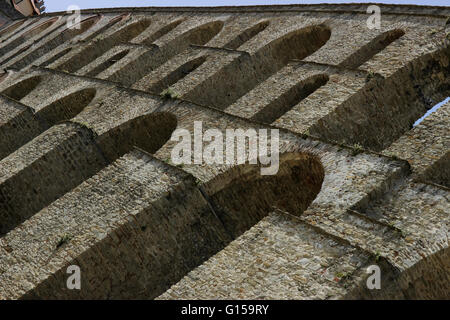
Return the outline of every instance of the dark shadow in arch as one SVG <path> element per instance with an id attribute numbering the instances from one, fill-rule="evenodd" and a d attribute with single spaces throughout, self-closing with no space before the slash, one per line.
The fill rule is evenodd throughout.
<path id="1" fill-rule="evenodd" d="M 165 89 L 171 86 L 186 77 L 190 73 L 197 69 L 199 67 L 206 61 L 208 56 L 202 56 L 189 61 L 179 67 L 171 73 L 164 78 L 159 81 L 148 88 L 147 90 L 154 93 L 159 94 Z"/>
<path id="2" fill-rule="evenodd" d="M 152 154 L 162 147 L 170 138 L 177 125 L 177 119 L 173 114 L 166 112 L 158 112 L 137 117 L 122 124 L 99 136 L 96 140 L 96 142 L 104 155 L 111 163 L 115 160 L 131 150 L 135 146 L 143 150 Z"/>
<path id="3" fill-rule="evenodd" d="M 293 86 L 287 91 L 271 102 L 252 117 L 251 119 L 258 122 L 270 124 L 282 116 L 300 102 L 321 87 L 327 83 L 329 79 L 328 75 L 320 74 L 308 78 L 300 82 Z"/>
<path id="4" fill-rule="evenodd" d="M 110 76 L 107 80 L 117 82 L 124 86 L 131 86 L 150 72 L 163 64 L 174 56 L 187 49 L 191 44 L 204 45 L 217 35 L 222 30 L 224 23 L 223 21 L 213 21 L 192 28 L 183 33 L 168 43 L 160 44 L 153 46 L 153 49 L 134 60 L 129 62 L 128 64 Z"/>
<path id="5" fill-rule="evenodd" d="M 88 88 L 72 93 L 52 103 L 35 113 L 32 108 L 26 108 L 23 106 L 24 110 L 6 123 L 0 126 L 0 135 L 2 138 L 0 141 L 0 159 L 2 159 L 16 150 L 46 130 L 59 122 L 66 121 L 71 119 L 84 110 L 84 109 L 94 98 L 96 94 L 96 90 L 92 88 Z"/>
<path id="6" fill-rule="evenodd" d="M 120 15 L 111 19 L 107 24 L 96 31 L 95 31 L 85 38 L 83 40 L 84 42 L 88 42 L 95 38 L 99 35 L 103 33 L 110 28 L 120 22 L 124 21 L 124 20 L 130 15 L 125 13 L 125 14 Z"/>
<path id="7" fill-rule="evenodd" d="M 119 61 L 123 58 L 128 54 L 130 50 L 126 49 L 116 54 L 110 58 L 106 61 L 102 63 L 92 70 L 85 75 L 88 76 L 94 77 L 96 76 L 110 67 Z"/>
<path id="8" fill-rule="evenodd" d="M 44 67 L 46 67 L 50 65 L 57 60 L 65 55 L 73 49 L 74 48 L 70 47 L 59 52 L 44 62 L 39 66 Z"/>
<path id="9" fill-rule="evenodd" d="M 118 30 L 114 33 L 103 39 L 101 39 L 90 45 L 56 68 L 56 69 L 68 72 L 73 73 L 79 70 L 101 56 L 113 47 L 122 43 L 127 43 L 139 35 L 149 27 L 152 21 L 148 19 L 143 19 L 126 26 Z"/>
<path id="10" fill-rule="evenodd" d="M 177 119 L 172 113 L 161 112 L 140 116 L 124 123 L 99 136 L 85 126 L 74 122 L 64 122 L 52 127 L 15 152 L 27 153 L 43 143 L 52 143 L 51 148 L 44 154 L 30 161 L 29 165 L 3 179 L 0 185 L 0 235 L 4 234 L 35 214 L 77 186 L 97 173 L 136 146 L 150 153 L 154 153 L 166 143 L 170 138 L 177 125 Z M 13 161 L 13 159 L 6 158 L 1 161 Z"/>
<path id="11" fill-rule="evenodd" d="M 236 37 L 223 46 L 225 47 L 224 48 L 234 49 L 238 49 L 240 47 L 245 43 L 263 31 L 269 26 L 270 22 L 268 21 L 263 21 L 247 29 Z"/>
<path id="12" fill-rule="evenodd" d="M 9 87 L 2 92 L 2 94 L 14 100 L 19 101 L 23 99 L 25 97 L 39 85 L 42 81 L 42 77 L 40 76 L 34 76 L 21 81 Z"/>
<path id="13" fill-rule="evenodd" d="M 291 59 L 301 60 L 312 54 L 326 44 L 331 36 L 331 30 L 328 26 L 321 24 L 322 25 L 309 26 L 298 30 L 292 31 L 272 41 L 255 53 L 255 57 L 262 59 L 271 57 L 274 63 L 284 67 Z"/>
<path id="14" fill-rule="evenodd" d="M 23 20 L 16 22 L 9 26 L 7 26 L 1 30 L 0 31 L 0 37 L 2 37 L 6 35 L 8 35 L 16 30 L 20 27 L 25 23 L 26 19 L 23 19 Z"/>
<path id="15" fill-rule="evenodd" d="M 406 33 L 400 29 L 395 29 L 383 33 L 375 38 L 371 41 L 352 54 L 342 62 L 339 66 L 347 68 L 356 69 L 377 54 L 383 50 L 389 45 L 396 40 L 402 37 Z"/>
<path id="16" fill-rule="evenodd" d="M 358 286 L 351 290 L 343 299 L 386 300 L 446 300 L 450 291 L 450 275 L 449 271 L 450 253 L 450 249 L 447 247 L 427 256 L 423 256 L 422 259 L 404 271 L 400 272 L 391 265 L 384 261 L 376 263 L 380 265 L 381 279 L 381 289 L 377 290 L 369 290 L 367 287 L 367 278 L 371 274 L 366 274 L 360 282 Z"/>
<path id="17" fill-rule="evenodd" d="M 285 153 L 280 156 L 279 172 L 275 175 L 269 176 L 261 176 L 259 166 L 247 164 L 235 167 L 218 176 L 208 183 L 204 185 L 204 189 L 217 215 L 232 238 L 236 238 L 249 229 L 276 208 L 290 213 L 294 215 L 301 215 L 308 207 L 320 191 L 324 177 L 324 169 L 318 156 L 305 153 Z"/>
<path id="18" fill-rule="evenodd" d="M 155 68 L 167 61 L 172 57 L 188 48 L 191 45 L 205 45 L 211 40 L 218 34 L 220 33 L 224 26 L 224 22 L 220 20 L 216 20 L 191 28 L 178 36 L 167 44 L 161 44 L 161 48 L 159 60 L 153 68 Z"/>
<path id="19" fill-rule="evenodd" d="M 28 65 L 37 59 L 45 55 L 71 39 L 86 32 L 101 20 L 101 16 L 99 15 L 90 17 L 80 22 L 79 28 L 67 28 L 63 31 L 59 33 L 56 37 L 48 41 L 41 46 L 34 50 L 11 66 L 14 68 L 20 69 Z M 58 33 L 58 30 L 54 31 Z"/>
<path id="20" fill-rule="evenodd" d="M 311 134 L 329 141 L 339 141 L 350 145 L 359 144 L 364 147 L 376 151 L 381 151 L 388 147 L 405 133 L 413 128 L 413 124 L 437 103 L 450 95 L 450 46 L 422 56 L 410 61 L 388 78 L 375 78 L 371 80 L 360 90 L 345 101 L 332 112 L 327 115 L 309 129 Z"/>
<path id="21" fill-rule="evenodd" d="M 46 127 L 50 127 L 60 122 L 70 120 L 83 111 L 85 107 L 89 105 L 96 95 L 96 89 L 92 88 L 86 88 L 88 89 L 83 89 L 70 94 L 54 102 L 40 110 L 35 114 L 48 125 Z"/>
<path id="22" fill-rule="evenodd" d="M 30 30 L 26 30 L 17 38 L 13 40 L 4 46 L 0 48 L 0 56 L 2 56 L 10 52 L 25 42 L 38 35 L 46 30 L 54 24 L 58 19 L 58 17 L 55 17 L 35 27 Z M 2 61 L 3 64 L 6 61 Z"/>
<path id="23" fill-rule="evenodd" d="M 155 41 L 167 34 L 174 29 L 186 19 L 180 19 L 178 20 L 173 22 L 168 24 L 169 25 L 164 26 L 143 41 L 143 44 L 150 45 Z"/>
<path id="24" fill-rule="evenodd" d="M 319 191 L 323 176 L 323 171 L 318 159 L 311 155 L 300 153 L 282 154 L 282 165 L 278 175 L 261 182 L 258 167 L 244 165 L 231 169 L 204 186 L 199 187 L 191 176 L 183 181 L 182 187 L 174 188 L 153 202 L 147 204 L 130 220 L 111 233 L 112 236 L 92 244 L 82 255 L 88 257 L 98 255 L 98 252 L 105 252 L 98 264 L 86 264 L 90 278 L 95 279 L 120 256 L 125 261 L 130 261 L 121 270 L 137 275 L 129 278 L 116 273 L 108 273 L 94 290 L 79 291 L 73 290 L 57 291 L 50 289 L 64 277 L 67 271 L 61 267 L 55 276 L 43 281 L 35 288 L 25 294 L 24 299 L 36 299 L 51 291 L 52 298 L 75 299 L 100 299 L 104 298 L 119 299 L 152 299 L 158 297 L 192 270 L 221 250 L 238 235 L 256 223 L 263 217 L 273 210 L 272 205 L 291 210 L 294 214 L 298 214 L 308 206 Z M 233 237 L 226 233 L 222 224 L 212 210 L 211 201 L 226 202 L 223 212 L 231 218 L 242 221 L 232 233 Z M 121 245 L 113 252 L 108 251 L 114 241 L 120 232 Z M 140 243 L 144 244 L 149 250 L 145 260 L 139 258 L 142 254 Z M 270 198 L 260 200 L 264 195 L 258 188 L 265 187 Z M 90 188 L 89 192 L 105 192 L 105 186 L 97 188 Z M 226 226 L 232 228 L 236 225 L 225 219 Z M 209 191 L 210 199 L 205 201 L 207 197 L 203 189 Z M 137 192 L 134 188 L 123 192 Z M 103 179 L 116 179 L 102 176 Z M 115 284 L 112 288 L 109 283 Z"/>
<path id="25" fill-rule="evenodd" d="M 204 45 L 210 41 L 213 38 L 222 30 L 224 23 L 223 21 L 212 21 L 214 22 L 207 23 L 186 32 L 182 37 L 187 43 L 191 44 L 200 45 Z"/>
<path id="26" fill-rule="evenodd" d="M 290 60 L 295 59 L 302 60 L 316 51 L 326 44 L 331 35 L 331 31 L 329 27 L 325 25 L 315 25 L 296 30 L 288 33 L 270 42 L 257 51 L 253 56 L 248 56 L 244 55 L 238 58 L 223 68 L 183 96 L 183 98 L 200 104 L 214 107 L 223 110 L 261 83 L 284 67 Z M 218 86 L 222 87 L 219 93 L 215 88 Z"/>

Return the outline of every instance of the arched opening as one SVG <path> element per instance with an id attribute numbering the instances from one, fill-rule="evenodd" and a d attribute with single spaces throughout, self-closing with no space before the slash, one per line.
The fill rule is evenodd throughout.
<path id="1" fill-rule="evenodd" d="M 58 19 L 59 18 L 52 18 L 41 24 L 35 27 L 30 30 L 25 30 L 22 35 L 15 39 L 10 42 L 1 48 L 0 49 L 0 56 L 2 56 L 10 52 L 28 40 L 38 35 L 46 30 L 54 24 Z"/>
<path id="2" fill-rule="evenodd" d="M 52 127 L 0 162 L 13 169 L 5 175 L 0 177 L 0 235 L 4 234 L 95 174 L 135 147 L 140 148 L 150 153 L 154 153 L 168 141 L 177 125 L 177 121 L 174 115 L 162 112 L 140 116 L 124 123 L 99 136 L 85 126 L 72 122 L 64 122 Z M 13 164 L 18 162 L 22 165 L 18 167 Z"/>
<path id="3" fill-rule="evenodd" d="M 400 29 L 395 29 L 383 33 L 375 38 L 367 44 L 362 47 L 343 61 L 339 66 L 349 68 L 355 69 L 359 67 L 378 53 L 385 49 L 390 44 L 404 35 L 406 33 Z"/>
<path id="4" fill-rule="evenodd" d="M 121 68 L 108 77 L 108 80 L 120 83 L 124 86 L 131 86 L 142 78 L 152 70 L 154 70 L 176 55 L 185 50 L 192 44 L 203 45 L 208 42 L 222 30 L 224 24 L 223 21 L 212 21 L 190 29 L 178 36 L 168 43 L 161 43 L 155 42 L 156 45 L 161 45 L 135 59 L 122 68 Z"/>
<path id="5" fill-rule="evenodd" d="M 62 57 L 72 50 L 72 47 L 69 47 L 59 52 L 40 65 L 42 67 L 46 67 L 50 65 L 54 62 L 58 60 L 58 59 Z"/>
<path id="6" fill-rule="evenodd" d="M 427 256 L 422 255 L 422 259 L 407 269 L 400 273 L 389 266 L 383 266 L 382 273 L 380 290 L 371 290 L 367 288 L 367 278 L 363 279 L 358 286 L 349 292 L 343 299 L 363 299 L 372 300 L 376 299 L 389 300 L 443 300 L 448 299 L 448 293 L 450 290 L 450 278 L 448 264 L 450 257 L 450 251 L 447 246 Z"/>
<path id="7" fill-rule="evenodd" d="M 161 28 L 143 41 L 144 44 L 149 45 L 150 45 L 155 41 L 168 33 L 174 29 L 180 24 L 184 21 L 184 19 L 180 19 L 180 20 L 175 21 Z"/>
<path id="8" fill-rule="evenodd" d="M 136 217 L 123 222 L 118 229 L 105 238 L 95 238 L 83 252 L 84 260 L 88 261 L 83 270 L 89 270 L 87 281 L 95 279 L 119 256 L 125 261 L 131 261 L 120 269 L 137 275 L 130 278 L 122 277 L 116 273 L 110 273 L 92 290 L 83 291 L 83 298 L 123 298 L 124 294 L 129 298 L 156 298 L 189 272 L 227 245 L 233 238 L 224 231 L 224 224 L 227 228 L 238 227 L 231 233 L 235 237 L 259 221 L 259 219 L 274 210 L 272 206 L 283 208 L 293 214 L 301 214 L 315 198 L 321 187 L 323 176 L 323 169 L 316 157 L 302 153 L 289 153 L 281 156 L 281 169 L 277 175 L 261 181 L 258 167 L 245 165 L 234 168 L 218 177 L 206 185 L 198 188 L 189 177 L 180 184 L 163 195 L 153 192 L 141 202 L 136 211 L 128 217 Z M 86 211 L 90 212 L 90 205 L 103 198 L 104 193 L 116 191 L 110 185 L 116 183 L 116 172 L 127 175 L 135 168 L 125 168 L 118 163 L 115 170 L 105 170 L 105 174 L 96 176 L 87 186 L 87 191 L 81 190 L 83 198 L 88 198 Z M 27 292 L 27 298 L 38 298 L 42 292 L 56 292 L 55 297 L 76 297 L 66 290 L 63 294 L 50 288 L 61 279 L 58 274 L 54 277 L 42 280 L 38 287 Z M 124 188 L 124 193 L 119 195 L 122 200 L 127 198 L 126 194 L 140 195 L 139 189 L 135 186 L 148 183 L 146 179 L 128 178 L 118 178 Z M 80 194 L 72 192 L 64 201 L 52 204 L 52 209 L 62 204 L 73 205 L 70 210 L 78 208 L 77 201 Z M 111 248 L 112 241 L 117 243 L 116 233 L 121 240 L 113 255 L 104 248 Z M 96 255 L 100 252 L 107 252 L 98 263 L 92 264 L 90 257 Z M 264 199 L 258 188 L 264 188 L 270 194 L 268 199 Z M 90 232 L 96 232 L 97 228 L 88 228 L 85 238 L 91 239 Z M 232 219 L 245 220 L 237 226 L 226 216 Z M 142 256 L 141 244 L 148 248 L 148 252 Z M 108 206 L 93 206 L 98 210 L 108 210 Z M 158 184 L 158 174 L 153 174 L 151 178 L 155 177 Z M 211 210 L 218 208 L 219 215 Z M 115 282 L 114 289 L 108 284 Z M 138 197 L 131 198 L 132 204 Z M 219 206 L 226 201 L 225 206 Z"/>
<path id="9" fill-rule="evenodd" d="M 4 124 L 0 126 L 0 133 L 2 137 L 0 141 L 0 159 L 4 158 L 52 126 L 62 121 L 66 121 L 71 119 L 79 113 L 92 101 L 96 94 L 96 89 L 89 88 L 72 93 L 54 102 L 35 113 L 33 113 L 31 108 L 25 110 Z"/>
<path id="10" fill-rule="evenodd" d="M 42 81 L 42 77 L 40 76 L 34 76 L 21 81 L 4 90 L 2 94 L 8 97 L 17 101 L 21 100 L 25 97 L 39 85 Z"/>
<path id="11" fill-rule="evenodd" d="M 192 72 L 202 65 L 206 60 L 208 56 L 202 56 L 189 61 L 178 68 L 167 76 L 148 88 L 147 90 L 154 93 L 159 94 L 165 89 L 171 86 L 186 77 L 190 73 Z"/>
<path id="12" fill-rule="evenodd" d="M 89 46 L 77 54 L 61 65 L 56 69 L 72 73 L 77 71 L 101 56 L 113 47 L 121 43 L 127 43 L 139 35 L 148 28 L 151 23 L 150 19 L 143 19 L 125 26 L 106 38 L 98 41 L 96 43 Z"/>
<path id="13" fill-rule="evenodd" d="M 83 39 L 85 40 L 83 41 L 88 42 L 98 36 L 98 35 L 103 33 L 110 28 L 120 22 L 125 20 L 129 15 L 130 14 L 123 14 L 121 15 L 116 17 L 112 19 L 105 25 L 96 31 L 95 31 L 88 36 Z"/>
<path id="14" fill-rule="evenodd" d="M 34 50 L 24 57 L 18 61 L 13 64 L 12 67 L 20 69 L 26 66 L 42 56 L 53 50 L 66 42 L 77 36 L 86 32 L 98 22 L 101 18 L 100 15 L 88 18 L 80 22 L 79 28 L 67 28 L 62 32 L 52 39 L 40 47 Z"/>
<path id="15" fill-rule="evenodd" d="M 270 56 L 274 62 L 284 66 L 288 61 L 293 59 L 302 60 L 316 51 L 324 45 L 329 39 L 331 35 L 331 31 L 329 27 L 325 25 L 318 25 L 314 26 L 310 26 L 297 30 L 291 32 L 279 38 L 274 40 L 259 50 L 255 55 L 258 56 Z"/>
<path id="16" fill-rule="evenodd" d="M 46 122 L 48 128 L 50 127 L 58 123 L 58 122 L 70 120 L 82 111 L 83 111 L 86 106 L 89 105 L 96 95 L 96 90 L 93 88 L 88 88 L 70 94 L 56 101 L 45 107 L 37 112 L 37 116 L 42 120 Z"/>
<path id="17" fill-rule="evenodd" d="M 450 96 L 450 46 L 422 56 L 413 60 L 398 70 L 391 76 L 385 79 L 375 79 L 367 83 L 365 87 L 360 90 L 344 102 L 331 113 L 309 128 L 310 133 L 314 135 L 330 141 L 344 142 L 350 145 L 359 144 L 364 147 L 376 151 L 381 151 L 388 147 L 405 133 L 413 128 L 414 123 L 439 102 Z"/>
<path id="18" fill-rule="evenodd" d="M 328 75 L 320 74 L 321 75 L 316 75 L 298 83 L 292 87 L 290 89 L 274 100 L 253 116 L 251 119 L 260 122 L 269 124 L 273 122 L 290 110 L 297 104 L 314 92 L 319 88 L 327 83 L 329 79 Z"/>
<path id="19" fill-rule="evenodd" d="M 4 28 L 0 31 L 0 37 L 3 37 L 15 31 L 16 30 L 25 23 L 26 20 L 25 19 L 14 23 L 11 25 Z"/>
<path id="20" fill-rule="evenodd" d="M 96 76 L 110 67 L 119 61 L 123 58 L 128 54 L 130 50 L 128 49 L 120 52 L 116 54 L 106 61 L 102 63 L 92 70 L 85 75 L 94 77 Z"/>
<path id="21" fill-rule="evenodd" d="M 192 29 L 183 34 L 180 38 L 187 44 L 204 45 L 207 43 L 222 30 L 224 23 L 223 21 L 214 21 L 202 25 Z"/>
<path id="22" fill-rule="evenodd" d="M 225 173 L 218 176 L 204 187 L 216 214 L 232 237 L 236 238 L 250 228 L 276 208 L 294 215 L 301 215 L 308 207 L 320 191 L 324 177 L 324 169 L 318 157 L 304 153 L 287 153 L 281 155 L 279 169 L 277 175 L 262 176 L 258 166 L 246 165 L 238 166 Z"/>
<path id="23" fill-rule="evenodd" d="M 230 41 L 225 45 L 224 44 L 224 48 L 234 49 L 238 49 L 238 48 L 261 32 L 265 30 L 270 23 L 268 22 L 270 21 L 263 21 L 247 29 L 236 37 Z"/>
<path id="24" fill-rule="evenodd" d="M 290 32 L 279 38 L 272 41 L 261 48 L 252 57 L 242 56 L 226 66 L 182 97 L 186 99 L 200 104 L 207 105 L 223 110 L 285 66 L 292 59 L 303 59 L 316 51 L 324 45 L 329 39 L 331 35 L 331 29 L 324 25 L 316 25 L 307 27 Z M 222 87 L 219 93 L 215 88 L 218 86 Z"/>
<path id="25" fill-rule="evenodd" d="M 98 145 L 107 159 L 111 162 L 128 152 L 135 146 L 148 152 L 153 154 L 163 145 L 169 140 L 177 125 L 177 120 L 175 116 L 169 113 L 162 112 L 160 113 L 150 114 L 141 116 L 128 121 L 100 136 L 96 140 Z"/>

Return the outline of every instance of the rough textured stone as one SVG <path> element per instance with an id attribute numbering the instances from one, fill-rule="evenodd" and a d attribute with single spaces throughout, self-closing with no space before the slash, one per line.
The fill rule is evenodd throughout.
<path id="1" fill-rule="evenodd" d="M 412 124 L 432 106 L 450 95 L 449 7 L 382 6 L 382 29 L 367 29 L 367 4 L 329 5 L 306 5 L 199 8 L 133 8 L 82 10 L 81 29 L 66 29 L 67 14 L 54 13 L 12 22 L 0 30 L 0 65 L 5 71 L 0 77 L 0 299 L 117 299 L 121 298 L 166 299 L 427 299 L 450 298 L 449 219 L 449 103 L 412 129 Z M 203 129 L 280 129 L 280 165 L 277 175 L 261 176 L 261 164 L 198 164 L 174 165 L 170 155 L 177 142 L 170 139 L 175 129 L 187 129 L 193 135 L 194 121 L 202 121 Z M 82 290 L 67 290 L 67 266 L 76 264 L 82 269 Z M 368 290 L 366 268 L 376 263 L 382 270 L 382 290 Z M 167 89 L 171 98 L 159 95 Z"/>

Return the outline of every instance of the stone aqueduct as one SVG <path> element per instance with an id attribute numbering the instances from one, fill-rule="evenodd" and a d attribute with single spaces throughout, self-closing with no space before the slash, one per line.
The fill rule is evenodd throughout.
<path id="1" fill-rule="evenodd" d="M 191 298 L 304 299 L 449 298 L 449 140 L 450 102 L 413 128 L 412 124 L 436 103 L 450 96 L 450 8 L 383 5 L 381 29 L 367 29 L 366 5 L 306 5 L 214 8 L 125 8 L 82 11 L 80 28 L 66 28 L 70 15 L 61 13 L 16 20 L 0 30 L 0 63 L 3 69 L 0 85 L 0 299 L 30 298 L 151 298 L 168 299 Z M 204 128 L 280 128 L 280 170 L 275 176 L 261 176 L 257 166 L 195 165 L 176 166 L 170 162 L 171 134 L 177 128 L 192 129 L 194 121 L 203 121 Z M 82 269 L 82 290 L 66 289 L 67 266 L 76 264 Z M 368 290 L 366 267 L 377 263 L 382 271 L 382 290 Z M 167 99 L 159 94 L 168 89 L 177 96 Z"/>

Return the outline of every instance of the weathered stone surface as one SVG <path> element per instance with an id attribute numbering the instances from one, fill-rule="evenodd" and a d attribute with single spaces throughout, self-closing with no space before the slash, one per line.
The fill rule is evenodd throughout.
<path id="1" fill-rule="evenodd" d="M 67 15 L 56 13 L 21 20 L 0 30 L 0 65 L 5 71 L 0 77 L 0 298 L 114 299 L 118 298 L 171 299 L 450 299 L 449 220 L 449 103 L 443 106 L 413 129 L 411 125 L 436 103 L 450 96 L 449 7 L 382 6 L 382 29 L 367 29 L 366 4 L 211 8 L 138 8 L 83 10 L 81 29 L 67 30 Z M 173 164 L 171 154 L 177 142 L 170 139 L 175 129 L 187 129 L 193 138 L 194 121 L 200 121 L 205 129 L 279 129 L 280 160 L 278 174 L 262 177 L 259 164 Z M 366 268 L 376 263 L 382 270 L 382 290 L 368 290 Z M 82 290 L 67 290 L 67 266 L 79 265 L 82 273 Z"/>
<path id="2" fill-rule="evenodd" d="M 417 177 L 420 179 L 436 183 L 445 186 L 450 187 L 450 135 L 449 131 L 450 115 L 450 102 L 441 107 L 410 131 L 399 139 L 388 148 L 383 151 L 384 154 L 398 157 L 408 161 Z"/>

